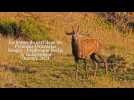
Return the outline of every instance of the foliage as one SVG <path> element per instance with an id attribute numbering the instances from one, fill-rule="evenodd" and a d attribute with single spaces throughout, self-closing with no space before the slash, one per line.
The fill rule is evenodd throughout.
<path id="1" fill-rule="evenodd" d="M 21 33 L 22 33 L 27 36 L 33 40 L 38 40 L 49 39 L 48 35 L 48 31 L 46 27 L 44 26 L 46 25 L 41 25 L 40 22 L 36 21 L 34 18 L 30 17 L 26 18 L 25 18 L 17 22 L 17 21 L 10 18 L 0 19 L 0 33 L 4 36 L 10 36 L 15 37 L 15 36 L 20 34 Z"/>
<path id="2" fill-rule="evenodd" d="M 3 19 L 0 19 L 0 33 L 4 36 L 15 36 L 17 31 L 20 31 L 19 26 L 17 24 L 15 20 L 7 18 Z"/>
<path id="3" fill-rule="evenodd" d="M 26 34 L 34 40 L 39 40 L 48 39 L 49 37 L 48 36 L 48 32 L 47 28 L 44 27 L 46 26 L 42 27 L 40 23 L 41 22 L 36 21 L 34 18 L 30 17 L 29 17 L 27 18 L 26 18 L 20 21 L 20 24 L 22 32 Z"/>
<path id="4" fill-rule="evenodd" d="M 115 71 L 115 72 L 119 71 L 120 67 L 121 68 L 123 69 L 126 65 L 126 62 L 124 58 L 122 56 L 113 54 L 109 56 L 107 60 L 108 64 L 109 64 L 109 68 L 111 71 Z"/>
<path id="5" fill-rule="evenodd" d="M 127 12 L 105 12 L 101 14 L 106 20 L 107 21 L 111 23 L 118 28 L 116 29 L 124 33 L 125 34 L 131 32 L 133 30 L 134 30 L 133 26 L 134 28 L 133 24 L 134 25 L 133 21 L 132 23 L 131 21 L 132 17 L 129 17 L 129 13 Z"/>

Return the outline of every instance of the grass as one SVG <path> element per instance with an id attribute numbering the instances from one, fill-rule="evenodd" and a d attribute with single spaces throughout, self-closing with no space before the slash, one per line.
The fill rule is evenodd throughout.
<path id="1" fill-rule="evenodd" d="M 1 18 L 0 21 L 0 33 L 4 35 L 2 36 L 13 36 L 11 37 L 15 36 L 20 33 L 22 32 L 22 33 L 30 38 L 30 39 L 35 40 L 41 40 L 46 39 L 50 40 L 50 37 L 48 37 L 48 31 L 45 25 L 46 24 L 40 24 L 40 22 L 36 21 L 37 20 L 32 17 L 25 17 L 27 18 L 23 17 L 25 18 L 19 20 L 11 18 Z M 16 31 L 19 32 L 19 33 L 16 33 Z"/>
<path id="2" fill-rule="evenodd" d="M 38 40 L 49 39 L 47 40 L 51 39 L 48 37 L 48 31 L 46 27 L 45 26 L 44 24 L 43 26 L 39 23 L 41 22 L 36 21 L 33 17 L 30 17 L 26 18 L 20 21 L 20 24 L 22 32 L 23 32 L 29 36 L 29 38 L 30 36 L 32 40 Z"/>
<path id="3" fill-rule="evenodd" d="M 0 87 L 40 87 L 38 88 L 45 87 L 68 87 L 75 88 L 79 87 L 81 88 L 86 87 L 90 88 L 90 87 L 94 88 L 98 87 L 107 88 L 114 87 L 112 88 L 125 87 L 134 87 L 133 79 L 134 75 L 132 70 L 130 70 L 134 67 L 132 63 L 133 63 L 134 56 L 128 53 L 134 49 L 133 43 L 134 43 L 132 34 L 126 37 L 121 36 L 122 33 L 118 32 L 110 23 L 105 22 L 103 18 L 97 16 L 97 15 L 88 12 L 88 16 L 84 17 L 84 13 L 44 13 L 44 15 L 36 14 L 32 15 L 35 17 L 29 17 L 28 18 L 23 16 L 19 17 L 21 19 L 15 19 L 15 21 L 17 20 L 20 24 L 22 27 L 23 31 L 35 40 L 44 40 L 42 39 L 58 40 L 62 41 L 64 45 L 62 45 L 62 47 L 64 51 L 63 56 L 59 57 L 58 55 L 55 59 L 48 61 L 24 61 L 16 54 L 12 54 L 7 52 L 8 45 L 8 41 L 13 38 L 10 38 L 0 37 L 0 79 L 1 79 L 0 83 Z M 85 35 L 89 35 L 89 36 L 101 39 L 103 43 L 103 48 L 101 52 L 101 54 L 102 54 L 107 57 L 112 54 L 119 54 L 125 58 L 128 64 L 127 69 L 132 71 L 127 71 L 123 73 L 115 73 L 110 72 L 108 76 L 105 76 L 104 72 L 104 68 L 99 68 L 98 73 L 96 78 L 93 77 L 93 73 L 92 71 L 90 72 L 88 80 L 86 80 L 82 79 L 82 74 L 85 74 L 84 73 L 81 67 L 79 72 L 83 73 L 79 76 L 79 80 L 75 80 L 74 77 L 74 72 L 75 68 L 73 59 L 71 55 L 70 37 L 67 37 L 64 33 L 67 31 L 71 31 L 71 25 L 75 25 L 77 23 L 81 24 L 80 25 L 80 31 L 84 32 L 88 31 L 90 33 L 88 34 L 83 34 Z M 93 70 L 94 70 L 94 66 L 92 66 L 89 62 L 89 68 Z M 38 16 L 38 19 L 33 19 Z M 39 16 L 43 16 L 45 17 L 39 17 Z M 21 23 L 18 21 L 22 21 Z"/>

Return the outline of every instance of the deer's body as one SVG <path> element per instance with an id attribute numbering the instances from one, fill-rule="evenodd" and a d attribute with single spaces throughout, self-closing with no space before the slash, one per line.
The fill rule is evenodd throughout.
<path id="1" fill-rule="evenodd" d="M 94 53 L 98 53 L 100 49 L 100 43 L 97 39 L 89 38 L 79 38 L 78 42 L 79 48 L 79 53 L 78 51 L 79 54 L 79 58 L 83 58 L 83 59 L 88 57 L 92 54 Z"/>
<path id="2" fill-rule="evenodd" d="M 72 44 L 71 42 L 72 46 L 72 52 L 75 58 L 80 59 L 84 59 L 88 57 L 93 54 L 93 53 L 98 54 L 100 50 L 102 45 L 101 44 L 100 40 L 99 40 L 95 38 L 91 38 L 87 37 L 77 34 L 78 35 L 72 36 Z"/>
<path id="3" fill-rule="evenodd" d="M 107 72 L 107 67 L 108 67 L 106 62 L 99 54 L 99 52 L 101 48 L 101 44 L 100 40 L 99 40 L 95 38 L 91 38 L 83 36 L 82 36 L 77 32 L 79 31 L 75 32 L 74 29 L 72 33 L 66 33 L 69 35 L 71 34 L 72 36 L 72 42 L 71 40 L 72 48 L 72 53 L 74 57 L 75 62 L 78 63 L 80 59 L 83 59 L 84 60 L 89 57 L 91 58 L 96 67 L 95 74 L 96 76 L 96 72 L 98 68 L 98 63 L 100 62 L 96 59 L 95 55 L 96 57 L 96 55 L 103 60 L 104 65 L 106 69 L 106 74 Z M 76 69 L 77 71 L 77 68 Z"/>

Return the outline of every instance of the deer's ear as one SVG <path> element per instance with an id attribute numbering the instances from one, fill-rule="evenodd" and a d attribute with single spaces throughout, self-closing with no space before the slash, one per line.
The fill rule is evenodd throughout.
<path id="1" fill-rule="evenodd" d="M 72 35 L 72 33 L 66 32 L 64 33 L 67 35 Z"/>

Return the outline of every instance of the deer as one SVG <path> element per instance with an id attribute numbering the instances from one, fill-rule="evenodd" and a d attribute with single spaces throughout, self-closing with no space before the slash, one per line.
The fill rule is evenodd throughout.
<path id="1" fill-rule="evenodd" d="M 66 35 L 71 35 L 72 37 L 71 42 L 72 54 L 74 58 L 74 60 L 76 64 L 76 70 L 75 77 L 77 80 L 78 68 L 78 64 L 80 60 L 83 60 L 85 64 L 85 67 L 86 67 L 86 60 L 89 57 L 90 58 L 92 62 L 95 66 L 94 77 L 95 77 L 97 72 L 99 63 L 103 63 L 105 68 L 105 72 L 107 75 L 108 71 L 108 67 L 107 60 L 103 58 L 100 54 L 100 50 L 102 46 L 101 41 L 100 43 L 99 39 L 89 37 L 80 35 L 79 29 L 79 25 L 77 25 L 77 30 L 74 30 L 74 28 L 72 25 L 72 32 L 66 32 L 65 31 Z M 98 57 L 103 61 L 101 62 L 96 58 Z M 86 68 L 85 69 L 87 70 L 87 68 Z"/>

